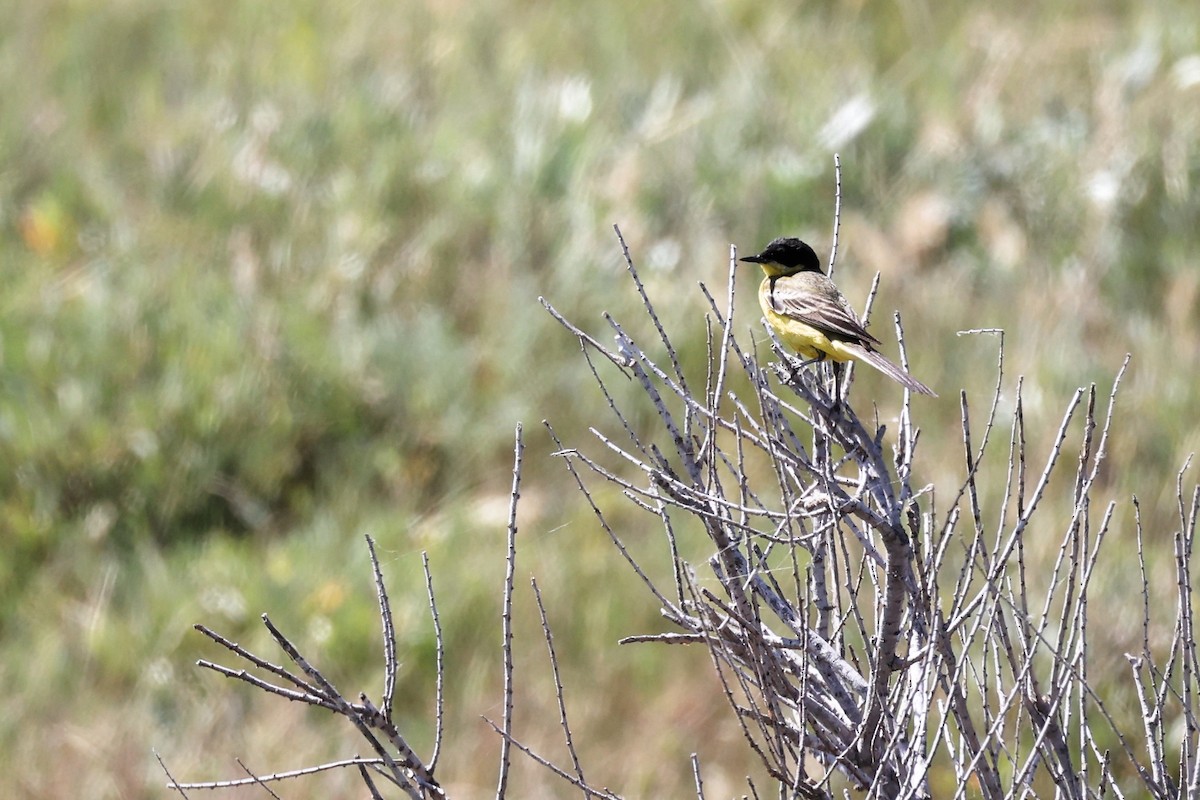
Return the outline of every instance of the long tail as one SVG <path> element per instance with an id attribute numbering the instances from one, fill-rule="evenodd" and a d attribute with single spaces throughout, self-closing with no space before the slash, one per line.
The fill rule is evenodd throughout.
<path id="1" fill-rule="evenodd" d="M 843 347 L 854 351 L 858 359 L 868 364 L 898 383 L 915 392 L 933 397 L 937 397 L 936 393 L 877 351 L 871 350 L 856 344 L 851 345 L 844 343 Z"/>

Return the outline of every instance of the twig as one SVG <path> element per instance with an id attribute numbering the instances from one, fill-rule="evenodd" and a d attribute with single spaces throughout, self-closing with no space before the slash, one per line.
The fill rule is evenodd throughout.
<path id="1" fill-rule="evenodd" d="M 544 639 L 547 645 L 560 717 L 560 721 L 569 755 L 570 755 L 575 774 L 584 790 L 586 797 L 591 797 L 591 792 L 588 787 L 570 729 L 565 702 L 564 689 L 560 674 L 551 630 L 539 587 L 535 579 L 530 579 L 541 621 Z"/>
<path id="2" fill-rule="evenodd" d="M 429 773 L 435 773 L 440 754 L 444 731 L 444 640 L 433 585 L 433 580 L 427 552 L 422 551 L 422 564 L 426 582 L 426 589 L 435 636 L 436 656 L 435 721 L 435 731 L 434 742 L 429 764 Z"/>
<path id="3" fill-rule="evenodd" d="M 620 796 L 607 790 L 588 785 L 582 784 L 577 776 L 561 768 L 540 755 L 518 740 L 504 733 L 502 729 L 491 720 L 484 716 L 484 721 L 498 734 L 503 738 L 510 740 L 511 744 L 537 763 L 584 791 L 589 795 L 605 800 L 623 800 Z"/>
<path id="4" fill-rule="evenodd" d="M 553 317 L 579 339 L 581 347 L 585 344 L 592 346 L 595 350 L 603 355 L 622 370 L 630 365 L 630 360 L 626 357 L 609 350 L 588 334 L 570 322 L 562 315 L 543 297 L 539 296 L 538 300 Z"/>
<path id="5" fill-rule="evenodd" d="M 367 759 L 355 757 L 309 767 L 264 775 L 251 775 L 251 777 L 239 779 L 178 784 L 180 789 L 199 790 L 224 789 L 278 782 L 349 767 L 372 766 L 382 766 L 386 763 L 381 759 Z"/>
<path id="6" fill-rule="evenodd" d="M 395 630 L 390 605 L 376 551 L 375 542 L 369 534 L 365 536 L 374 577 L 382 626 L 382 639 L 384 648 L 385 678 L 381 705 L 384 718 L 390 722 L 392 718 L 393 697 L 398 666 L 396 655 Z"/>
<path id="7" fill-rule="evenodd" d="M 279 795 L 270 788 L 265 781 L 261 780 L 258 776 L 245 765 L 240 758 L 235 761 L 257 784 L 261 788 L 276 800 L 280 800 Z M 364 765 L 359 764 L 359 770 L 365 769 Z"/>
<path id="8" fill-rule="evenodd" d="M 840 156 L 834 152 L 835 180 L 835 199 L 832 242 L 830 255 L 828 263 L 827 273 L 832 279 L 838 252 L 842 191 Z"/>
<path id="9" fill-rule="evenodd" d="M 515 434 L 513 473 L 508 519 L 506 569 L 502 605 L 504 673 L 502 735 L 498 782 L 496 794 L 497 800 L 503 800 L 506 796 L 511 757 L 513 705 L 513 677 L 514 673 L 512 639 L 512 604 L 516 555 L 517 517 L 524 446 L 522 438 L 522 426 L 517 424 Z"/>
<path id="10" fill-rule="evenodd" d="M 188 796 L 183 786 L 177 782 L 168 769 L 160 754 L 156 750 L 152 750 L 153 754 L 159 765 L 168 779 L 168 787 L 178 792 L 181 796 L 187 800 Z"/>

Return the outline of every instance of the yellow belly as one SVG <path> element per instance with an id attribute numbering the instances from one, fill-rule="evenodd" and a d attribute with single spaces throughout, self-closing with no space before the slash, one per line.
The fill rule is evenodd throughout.
<path id="1" fill-rule="evenodd" d="M 817 359 L 822 353 L 827 358 L 840 362 L 852 361 L 859 357 L 855 349 L 843 342 L 829 339 L 823 332 L 802 322 L 774 311 L 764 302 L 762 306 L 766 318 L 780 339 L 805 359 Z"/>

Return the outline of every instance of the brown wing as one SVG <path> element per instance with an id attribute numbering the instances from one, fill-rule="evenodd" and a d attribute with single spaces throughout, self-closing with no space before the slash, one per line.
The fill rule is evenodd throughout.
<path id="1" fill-rule="evenodd" d="M 777 279 L 773 283 L 770 293 L 771 302 L 775 311 L 798 320 L 819 330 L 831 339 L 856 342 L 868 346 L 881 343 L 864 328 L 845 299 L 826 276 L 812 273 L 803 273 Z"/>

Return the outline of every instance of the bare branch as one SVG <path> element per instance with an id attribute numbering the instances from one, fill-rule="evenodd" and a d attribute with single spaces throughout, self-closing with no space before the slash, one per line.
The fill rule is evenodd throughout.
<path id="1" fill-rule="evenodd" d="M 426 580 L 426 587 L 435 637 L 436 655 L 435 721 L 435 739 L 429 765 L 429 772 L 434 774 L 439 759 L 444 731 L 444 638 L 437 607 L 429 561 L 427 552 L 422 551 L 422 565 Z"/>
<path id="2" fill-rule="evenodd" d="M 502 800 L 506 795 L 511 758 L 510 753 L 512 739 L 513 693 L 512 605 L 516 554 L 517 517 L 524 446 L 522 438 L 522 426 L 518 423 L 515 434 L 513 476 L 508 517 L 506 571 L 503 592 L 502 611 L 504 676 L 502 733 L 500 762 L 496 795 L 497 800 Z"/>
<path id="3" fill-rule="evenodd" d="M 540 590 L 535 579 L 530 579 L 542 625 L 544 638 L 547 645 L 560 717 L 560 721 L 569 755 L 570 755 L 575 774 L 584 790 L 586 798 L 591 796 L 575 746 L 567 716 L 563 686 L 559 670 L 557 657 L 555 652 L 552 634 Z"/>
<path id="4" fill-rule="evenodd" d="M 384 647 L 385 669 L 385 681 L 382 699 L 382 712 L 386 720 L 392 721 L 392 708 L 396 674 L 398 667 L 395 648 L 395 629 L 389 601 L 377 556 L 374 540 L 368 535 L 365 537 L 374 576 L 382 626 L 382 639 Z"/>

